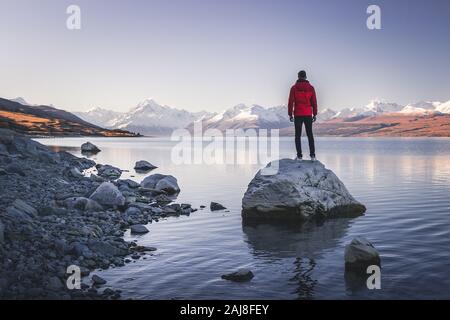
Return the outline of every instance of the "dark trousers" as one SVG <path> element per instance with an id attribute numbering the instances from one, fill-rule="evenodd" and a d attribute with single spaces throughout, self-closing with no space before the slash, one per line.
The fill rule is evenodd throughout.
<path id="1" fill-rule="evenodd" d="M 308 138 L 309 146 L 310 156 L 315 156 L 315 147 L 313 134 L 312 127 L 312 116 L 295 116 L 295 142 L 296 146 L 297 154 L 298 157 L 302 157 L 301 137 L 302 133 L 302 128 L 303 124 L 305 125 L 306 133 Z"/>

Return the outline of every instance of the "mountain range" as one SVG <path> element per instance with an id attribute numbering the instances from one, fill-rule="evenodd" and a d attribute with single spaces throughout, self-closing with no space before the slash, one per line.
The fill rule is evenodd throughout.
<path id="1" fill-rule="evenodd" d="M 120 137 L 124 136 L 133 137 L 138 135 L 127 131 L 116 129 L 105 129 L 80 118 L 72 113 L 51 106 L 41 105 L 33 105 L 28 103 L 22 98 L 18 98 L 9 100 L 0 98 L 0 128 L 10 129 L 28 135 L 55 136 L 113 136 Z"/>
<path id="2" fill-rule="evenodd" d="M 201 122 L 203 130 L 210 129 L 217 129 L 223 131 L 229 129 L 280 129 L 283 134 L 288 135 L 292 134 L 292 125 L 289 120 L 286 106 L 265 107 L 258 105 L 250 105 L 240 104 L 218 113 L 204 111 L 200 112 L 192 112 L 160 104 L 152 99 L 146 99 L 127 112 L 122 113 L 100 108 L 95 108 L 85 112 L 74 112 L 75 115 L 86 121 L 105 128 L 126 130 L 140 133 L 144 135 L 169 135 L 174 129 L 185 128 L 192 130 L 194 123 Z M 405 105 L 375 100 L 370 102 L 366 106 L 346 108 L 336 111 L 332 109 L 319 109 L 317 131 L 322 132 L 326 135 L 355 135 L 374 134 L 381 128 L 396 126 L 402 127 L 407 119 L 413 121 L 416 127 L 423 121 L 427 122 L 429 118 L 450 119 L 450 100 L 446 102 L 426 101 Z M 438 130 L 437 136 L 450 136 L 450 130 L 445 127 Z M 329 128 L 333 127 L 345 131 L 345 134 L 335 134 Z M 357 131 L 353 132 L 352 127 L 358 127 Z M 398 136 L 404 134 L 397 132 Z M 327 128 L 325 131 L 320 128 Z M 410 135 L 415 135 L 413 131 Z"/>

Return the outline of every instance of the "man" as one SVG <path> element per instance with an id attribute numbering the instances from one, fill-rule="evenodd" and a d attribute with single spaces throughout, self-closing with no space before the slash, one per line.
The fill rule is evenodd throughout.
<path id="1" fill-rule="evenodd" d="M 308 138 L 310 155 L 312 161 L 315 161 L 315 147 L 312 129 L 312 123 L 316 121 L 317 111 L 317 101 L 314 87 L 306 80 L 307 78 L 306 72 L 303 70 L 298 73 L 298 79 L 295 85 L 291 88 L 289 97 L 288 108 L 288 112 L 291 122 L 295 122 L 295 141 L 297 153 L 296 160 L 302 160 L 303 155 L 302 153 L 301 142 L 302 126 L 305 125 L 306 134 Z"/>

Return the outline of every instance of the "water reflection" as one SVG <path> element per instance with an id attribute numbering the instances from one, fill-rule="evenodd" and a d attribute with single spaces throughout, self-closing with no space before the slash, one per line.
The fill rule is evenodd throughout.
<path id="1" fill-rule="evenodd" d="M 292 278 L 291 276 L 288 281 L 296 285 L 294 293 L 298 299 L 308 299 L 313 298 L 317 281 L 314 277 L 314 271 L 316 267 L 316 261 L 321 258 L 325 250 L 332 249 L 336 247 L 341 239 L 346 235 L 353 219 L 346 219 L 334 219 L 326 221 L 320 225 L 313 223 L 301 224 L 278 224 L 256 223 L 243 222 L 242 226 L 245 237 L 244 241 L 249 245 L 250 251 L 257 259 L 262 260 L 266 263 L 272 263 L 289 258 L 293 258 Z"/>

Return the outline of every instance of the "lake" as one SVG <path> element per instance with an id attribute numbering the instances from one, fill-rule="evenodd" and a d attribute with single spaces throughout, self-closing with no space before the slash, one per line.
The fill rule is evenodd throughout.
<path id="1" fill-rule="evenodd" d="M 98 272 L 113 288 L 122 290 L 123 298 L 146 299 L 397 299 L 423 299 L 450 298 L 450 138 L 316 138 L 317 158 L 341 179 L 355 198 L 367 206 L 366 215 L 358 218 L 329 220 L 320 226 L 243 225 L 241 218 L 241 200 L 249 182 L 263 165 L 244 161 L 234 164 L 176 164 L 171 159 L 171 152 L 177 143 L 163 138 L 57 138 L 36 140 L 47 145 L 56 146 L 80 156 L 80 144 L 90 140 L 103 151 L 92 158 L 98 163 L 109 164 L 128 170 L 122 177 L 140 181 L 146 176 L 135 173 L 133 169 L 136 160 L 147 160 L 159 168 L 150 173 L 172 174 L 177 178 L 181 189 L 177 202 L 208 206 L 186 217 L 168 218 L 148 225 L 150 233 L 139 237 L 126 234 L 126 240 L 137 240 L 138 244 L 157 247 L 155 254 L 121 267 Z M 363 236 L 370 240 L 380 252 L 382 263 L 381 290 L 368 290 L 364 284 L 344 274 L 344 247 L 356 236 Z M 255 276 L 249 283 L 237 283 L 221 280 L 221 275 L 243 267 L 251 269 Z M 281 138 L 279 145 L 280 157 L 295 157 L 294 145 L 291 138 Z M 230 212 L 209 212 L 210 201 L 222 203 Z"/>

